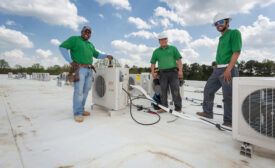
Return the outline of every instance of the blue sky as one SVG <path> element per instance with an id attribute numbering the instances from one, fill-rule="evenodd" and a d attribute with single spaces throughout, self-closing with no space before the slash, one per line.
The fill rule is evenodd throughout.
<path id="1" fill-rule="evenodd" d="M 80 35 L 81 28 L 85 25 L 92 27 L 93 32 L 90 40 L 98 50 L 112 55 L 119 60 L 122 64 L 135 65 L 143 67 L 150 65 L 150 58 L 154 49 L 159 46 L 158 41 L 156 37 L 159 32 L 166 31 L 169 36 L 169 43 L 176 46 L 183 56 L 183 62 L 190 64 L 196 62 L 202 64 L 209 64 L 215 60 L 215 52 L 220 34 L 211 25 L 214 15 L 221 12 L 225 13 L 231 16 L 233 20 L 230 24 L 230 28 L 240 30 L 243 38 L 243 48 L 240 60 L 248 60 L 252 59 L 260 61 L 267 59 L 275 60 L 275 37 L 274 33 L 275 29 L 275 0 L 250 0 L 234 1 L 226 0 L 222 1 L 216 0 L 211 0 L 207 1 L 201 0 L 116 0 L 28 0 L 30 1 L 16 0 L 11 1 L 5 0 L 0 0 L 0 59 L 4 59 L 8 61 L 11 66 L 18 64 L 25 66 L 30 66 L 35 63 L 39 63 L 46 67 L 57 64 L 62 65 L 66 63 L 62 57 L 58 50 L 58 44 L 73 35 Z"/>

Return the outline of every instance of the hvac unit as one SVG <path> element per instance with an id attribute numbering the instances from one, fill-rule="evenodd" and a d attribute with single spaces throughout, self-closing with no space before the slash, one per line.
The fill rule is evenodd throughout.
<path id="1" fill-rule="evenodd" d="M 32 77 L 31 78 L 36 80 L 38 78 L 38 74 L 36 73 L 32 73 Z"/>
<path id="2" fill-rule="evenodd" d="M 152 87 L 149 87 L 150 83 L 152 77 L 150 73 L 141 73 L 141 77 L 140 75 L 141 81 L 141 86 L 151 97 L 151 94 L 154 92 L 150 89 L 152 89 Z"/>
<path id="3" fill-rule="evenodd" d="M 136 96 L 140 94 L 140 92 L 138 90 L 131 87 L 129 86 L 132 85 L 140 85 L 141 81 L 140 78 L 140 74 L 129 74 L 128 87 L 128 92 L 132 95 Z"/>
<path id="4" fill-rule="evenodd" d="M 13 77 L 13 73 L 11 72 L 8 73 L 8 78 L 12 78 Z"/>
<path id="5" fill-rule="evenodd" d="M 117 110 L 125 108 L 127 105 L 127 94 L 123 91 L 122 87 L 123 88 L 127 90 L 128 86 L 129 73 L 129 69 L 127 68 L 96 68 L 96 73 L 94 73 L 93 80 L 93 87 L 92 91 L 93 99 L 93 104 L 101 106 L 107 108 L 111 110 Z"/>
<path id="6" fill-rule="evenodd" d="M 50 79 L 50 74 L 48 73 L 42 73 L 42 80 L 45 81 L 50 81 L 51 77 Z"/>
<path id="7" fill-rule="evenodd" d="M 233 119 L 232 117 L 233 125 L 233 138 L 240 141 L 269 149 L 275 151 L 275 78 L 269 78 L 255 77 L 251 78 L 245 77 L 239 77 L 237 78 L 233 78 Z M 241 152 L 242 154 L 242 147 Z"/>

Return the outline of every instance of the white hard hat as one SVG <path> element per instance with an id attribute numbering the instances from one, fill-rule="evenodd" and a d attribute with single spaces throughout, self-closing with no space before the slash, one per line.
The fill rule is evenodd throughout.
<path id="1" fill-rule="evenodd" d="M 166 32 L 162 32 L 158 35 L 158 39 L 161 39 L 168 38 L 168 36 Z"/>
<path id="2" fill-rule="evenodd" d="M 228 19 L 230 23 L 230 21 L 233 19 L 231 18 L 227 15 L 223 13 L 219 13 L 214 16 L 212 27 L 213 26 L 215 26 L 215 23 L 222 20 Z"/>

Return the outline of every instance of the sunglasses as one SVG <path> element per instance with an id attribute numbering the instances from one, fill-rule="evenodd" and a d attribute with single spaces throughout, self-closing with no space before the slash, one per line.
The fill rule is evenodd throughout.
<path id="1" fill-rule="evenodd" d="M 215 25 L 216 27 L 221 24 L 224 24 L 225 22 L 225 20 L 222 20 L 215 23 Z"/>

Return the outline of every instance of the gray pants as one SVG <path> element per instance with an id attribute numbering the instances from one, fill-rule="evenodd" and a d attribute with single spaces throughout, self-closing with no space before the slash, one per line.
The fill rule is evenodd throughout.
<path id="1" fill-rule="evenodd" d="M 172 96 L 174 103 L 176 112 L 177 111 L 181 111 L 182 105 L 182 100 L 180 95 L 179 84 L 178 72 L 175 68 L 175 70 L 164 72 L 161 71 L 160 74 L 160 79 L 161 93 L 160 98 L 161 96 L 161 104 L 166 107 L 168 107 L 168 102 L 167 100 L 169 88 L 169 86 L 172 94 Z"/>
<path id="2" fill-rule="evenodd" d="M 232 79 L 230 83 L 225 82 L 223 77 L 220 76 L 225 72 L 226 68 L 216 68 L 212 73 L 207 82 L 204 89 L 204 90 L 203 111 L 208 114 L 208 115 L 213 116 L 213 105 L 215 94 L 222 86 L 223 97 L 224 109 L 224 118 L 223 116 L 224 123 L 231 124 L 232 124 Z M 238 70 L 235 66 L 231 71 L 231 78 L 240 76 Z"/>

